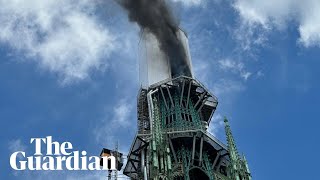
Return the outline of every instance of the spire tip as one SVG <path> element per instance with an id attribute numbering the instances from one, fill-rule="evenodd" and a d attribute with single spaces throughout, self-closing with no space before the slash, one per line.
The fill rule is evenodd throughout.
<path id="1" fill-rule="evenodd" d="M 224 122 L 227 123 L 228 123 L 228 118 L 227 120 L 226 116 L 224 116 Z"/>

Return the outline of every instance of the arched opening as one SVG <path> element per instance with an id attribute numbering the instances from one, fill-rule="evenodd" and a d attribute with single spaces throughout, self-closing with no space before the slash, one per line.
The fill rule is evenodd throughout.
<path id="1" fill-rule="evenodd" d="M 209 178 L 207 174 L 202 170 L 199 168 L 194 168 L 190 170 L 189 173 L 190 180 L 209 180 Z"/>

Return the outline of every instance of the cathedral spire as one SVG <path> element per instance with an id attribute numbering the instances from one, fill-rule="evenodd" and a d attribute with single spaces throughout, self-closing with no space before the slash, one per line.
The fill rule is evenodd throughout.
<path id="1" fill-rule="evenodd" d="M 239 154 L 238 153 L 236 145 L 233 137 L 229 123 L 226 117 L 224 117 L 225 127 L 226 136 L 227 138 L 228 148 L 231 160 L 234 162 L 238 161 L 240 158 Z"/>
<path id="2" fill-rule="evenodd" d="M 229 123 L 226 117 L 224 119 L 225 124 L 225 128 L 228 146 L 228 150 L 230 155 L 230 172 L 229 172 L 232 179 L 239 180 L 251 180 L 251 177 L 248 165 L 246 160 L 244 156 L 241 158 L 238 152 L 232 133 Z"/>

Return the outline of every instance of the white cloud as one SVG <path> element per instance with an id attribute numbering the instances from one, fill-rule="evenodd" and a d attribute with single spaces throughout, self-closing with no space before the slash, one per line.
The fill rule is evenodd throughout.
<path id="1" fill-rule="evenodd" d="M 210 81 L 209 73 L 212 72 L 209 70 L 213 68 L 210 67 L 210 64 L 206 61 L 202 61 L 204 60 L 197 59 L 197 61 L 194 61 L 193 64 L 193 70 L 197 79 L 204 81 Z"/>
<path id="2" fill-rule="evenodd" d="M 316 45 L 320 46 L 320 15 L 319 11 L 320 7 L 320 1 L 314 0 L 315 1 L 311 1 L 308 3 L 304 4 L 302 0 L 302 8 L 306 10 L 301 12 L 301 20 L 299 28 L 300 36 L 300 37 L 299 41 L 305 45 L 307 47 Z"/>
<path id="3" fill-rule="evenodd" d="M 129 117 L 132 111 L 133 107 L 134 106 L 127 101 L 128 100 L 123 99 L 121 100 L 120 101 L 118 105 L 113 109 L 114 115 L 113 121 L 121 126 L 125 127 L 129 125 L 130 123 Z"/>
<path id="4" fill-rule="evenodd" d="M 241 17 L 243 17 L 247 22 L 252 23 L 258 23 L 264 26 L 265 27 L 269 27 L 275 24 L 275 25 L 282 26 L 285 22 L 288 15 L 289 17 L 290 12 L 292 8 L 292 0 L 283 0 L 279 1 L 275 0 L 264 1 L 252 0 L 254 1 L 242 0 L 237 0 L 234 5 L 235 7 L 238 11 Z"/>
<path id="5" fill-rule="evenodd" d="M 204 0 L 171 0 L 174 2 L 179 2 L 186 6 L 190 7 L 191 6 L 197 6 L 202 4 Z"/>
<path id="6" fill-rule="evenodd" d="M 259 78 L 265 75 L 264 74 L 262 71 L 262 70 L 259 70 L 256 74 L 257 77 Z"/>
<path id="7" fill-rule="evenodd" d="M 30 0 L 16 0 L 10 1 L 0 0 L 0 42 L 9 44 L 12 48 L 21 52 L 29 59 L 34 59 L 43 68 L 59 75 L 64 83 L 76 80 L 81 80 L 88 77 L 90 70 L 95 69 L 102 69 L 106 67 L 107 63 L 103 58 L 108 56 L 115 48 L 115 37 L 106 28 L 101 26 L 97 20 L 93 15 L 95 8 L 95 2 L 87 0 L 73 1 L 75 0 L 48 0 L 44 1 Z"/>
<path id="8" fill-rule="evenodd" d="M 219 114 L 215 114 L 213 117 L 208 129 L 208 130 L 212 135 L 217 136 L 217 135 L 219 132 L 219 131 L 223 129 L 224 125 L 223 117 Z"/>
<path id="9" fill-rule="evenodd" d="M 9 141 L 8 145 L 8 149 L 10 153 L 12 153 L 20 151 L 26 152 L 27 146 L 22 143 L 21 139 L 17 139 Z M 13 175 L 16 176 L 20 175 L 20 172 L 18 171 L 13 171 Z M 20 154 L 17 157 L 17 159 L 22 160 L 25 158 Z"/>
<path id="10" fill-rule="evenodd" d="M 239 76 L 245 80 L 246 80 L 250 77 L 252 73 L 245 70 L 245 67 L 243 63 L 239 62 L 239 63 L 230 59 L 223 59 L 218 61 L 219 67 L 223 70 L 229 70 L 234 73 L 239 74 Z"/>
<path id="11" fill-rule="evenodd" d="M 118 138 L 124 134 L 128 133 L 129 129 L 133 133 L 135 128 L 131 127 L 135 125 L 136 118 L 133 117 L 134 113 L 133 114 L 134 105 L 133 101 L 128 100 L 127 98 L 122 98 L 124 99 L 120 99 L 118 103 L 113 107 L 115 108 L 106 108 L 105 116 L 101 119 L 101 121 L 96 128 L 95 127 L 93 133 L 96 138 L 97 143 L 98 143 L 102 145 L 113 146 Z M 128 150 L 129 149 L 122 149 L 122 147 L 119 148 L 124 152 Z M 124 144 L 120 144 L 124 147 L 126 142 L 121 142 Z"/>
<path id="12" fill-rule="evenodd" d="M 26 146 L 22 143 L 20 139 L 15 139 L 17 140 L 11 140 L 8 145 L 8 147 L 9 151 L 13 153 L 14 152 L 20 151 L 24 151 L 26 150 Z"/>
<path id="13" fill-rule="evenodd" d="M 233 37 L 236 39 L 240 46 L 235 49 L 241 49 L 239 50 L 246 52 L 247 56 L 255 57 L 255 47 L 258 46 L 264 46 L 267 41 L 267 35 L 269 31 L 269 28 L 261 26 L 261 24 L 251 23 L 244 21 L 240 23 L 239 27 L 234 29 Z"/>
<path id="14" fill-rule="evenodd" d="M 227 79 L 221 79 L 215 83 L 212 88 L 215 95 L 217 95 L 217 97 L 225 96 L 229 96 L 235 93 L 235 92 L 239 92 L 245 90 L 246 87 L 240 82 L 238 81 Z"/>
<path id="15" fill-rule="evenodd" d="M 236 0 L 234 4 L 235 9 L 239 12 L 239 14 L 242 19 L 244 24 L 249 26 L 254 27 L 258 25 L 265 29 L 274 29 L 272 28 L 282 29 L 287 26 L 289 22 L 293 22 L 298 24 L 298 29 L 300 36 L 298 42 L 302 43 L 305 47 L 314 46 L 320 46 L 320 15 L 319 11 L 320 7 L 320 0 L 306 0 L 302 1 L 298 0 L 271 0 L 267 1 L 255 0 Z"/>

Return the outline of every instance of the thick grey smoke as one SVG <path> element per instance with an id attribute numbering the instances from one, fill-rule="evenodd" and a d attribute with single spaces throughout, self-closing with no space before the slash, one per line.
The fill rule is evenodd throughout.
<path id="1" fill-rule="evenodd" d="M 191 77 L 191 72 L 190 68 L 187 63 L 187 55 L 183 46 L 182 42 L 178 39 L 177 34 L 179 27 L 177 22 L 170 11 L 170 9 L 164 0 L 116 0 L 120 5 L 128 11 L 129 20 L 136 23 L 144 30 L 151 32 L 157 39 L 160 45 L 160 49 L 166 54 L 169 59 L 170 64 L 171 68 L 172 77 L 176 77 L 182 75 Z"/>

